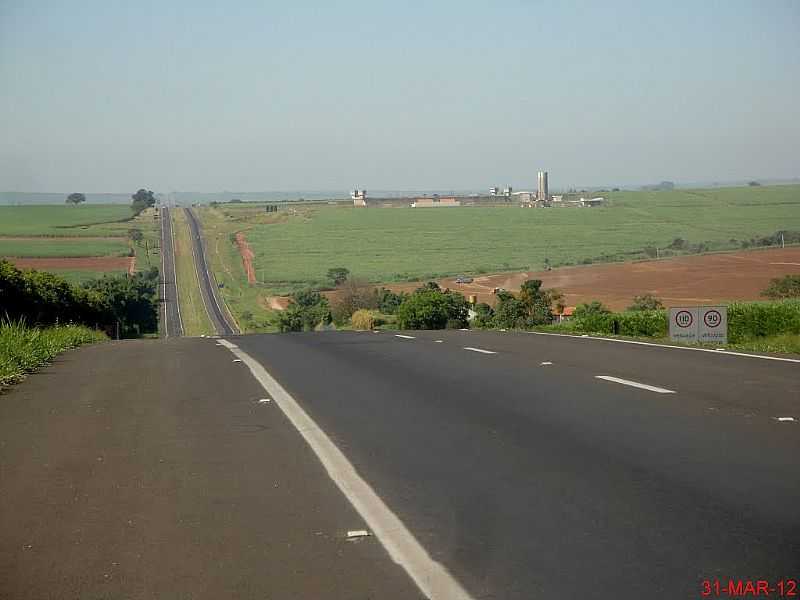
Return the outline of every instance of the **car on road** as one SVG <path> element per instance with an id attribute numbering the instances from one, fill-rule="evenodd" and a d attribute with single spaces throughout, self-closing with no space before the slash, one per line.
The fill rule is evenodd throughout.
<path id="1" fill-rule="evenodd" d="M 473 278 L 469 277 L 457 277 L 455 281 L 456 284 L 468 284 L 473 282 Z"/>

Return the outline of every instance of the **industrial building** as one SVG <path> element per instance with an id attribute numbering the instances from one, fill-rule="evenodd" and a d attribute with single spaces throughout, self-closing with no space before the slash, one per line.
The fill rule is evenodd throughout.
<path id="1" fill-rule="evenodd" d="M 415 208 L 434 207 L 454 207 L 461 206 L 461 201 L 453 197 L 448 197 L 444 198 L 436 197 L 430 198 L 418 198 L 413 202 L 411 203 L 411 207 Z"/>

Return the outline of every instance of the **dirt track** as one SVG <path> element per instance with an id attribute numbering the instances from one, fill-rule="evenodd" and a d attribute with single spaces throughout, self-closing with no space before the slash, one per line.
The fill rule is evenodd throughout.
<path id="1" fill-rule="evenodd" d="M 102 272 L 107 272 L 125 270 L 133 272 L 135 268 L 135 258 L 131 257 L 87 257 L 83 258 L 8 258 L 18 268 L 24 269 L 49 270 L 55 269 L 66 270 L 82 270 Z"/>
<path id="2" fill-rule="evenodd" d="M 250 285 L 257 283 L 253 260 L 255 256 L 249 245 L 243 232 L 237 232 L 235 236 L 237 246 L 239 250 L 247 276 L 248 282 Z"/>
<path id="3" fill-rule="evenodd" d="M 503 288 L 509 291 L 517 291 L 522 283 L 529 278 L 541 279 L 545 288 L 556 288 L 562 291 L 569 306 L 597 299 L 616 311 L 625 309 L 636 295 L 650 293 L 660 298 L 666 306 L 693 305 L 740 300 L 759 300 L 761 291 L 769 284 L 770 279 L 788 274 L 800 274 L 800 247 L 689 256 L 660 260 L 561 268 L 550 271 L 535 271 L 477 276 L 472 284 L 458 285 L 453 277 L 439 280 L 439 284 L 467 295 L 478 295 L 478 302 L 494 303 L 493 287 Z M 422 282 L 408 282 L 383 286 L 396 291 L 414 291 Z M 337 292 L 325 293 L 333 301 Z"/>

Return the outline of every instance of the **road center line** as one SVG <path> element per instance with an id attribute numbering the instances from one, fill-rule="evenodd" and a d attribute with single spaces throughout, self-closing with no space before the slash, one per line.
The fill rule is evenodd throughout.
<path id="1" fill-rule="evenodd" d="M 596 378 L 625 385 L 650 391 L 663 394 L 671 394 L 676 392 L 668 389 L 632 381 L 611 376 L 599 375 L 594 377 Z"/>
<path id="2" fill-rule="evenodd" d="M 403 567 L 425 596 L 432 600 L 474 600 L 443 566 L 434 560 L 399 519 L 368 484 L 359 475 L 351 463 L 326 434 L 287 391 L 269 374 L 259 362 L 227 340 L 218 340 L 247 365 L 254 376 L 286 416 L 314 452 L 333 481 L 361 516 L 395 562 Z"/>
<path id="3" fill-rule="evenodd" d="M 411 336 L 399 334 L 395 334 L 395 337 L 406 339 L 417 339 L 413 336 Z"/>
<path id="4" fill-rule="evenodd" d="M 478 348 L 470 347 L 465 347 L 462 349 L 466 350 L 484 354 L 497 354 L 497 352 Z"/>

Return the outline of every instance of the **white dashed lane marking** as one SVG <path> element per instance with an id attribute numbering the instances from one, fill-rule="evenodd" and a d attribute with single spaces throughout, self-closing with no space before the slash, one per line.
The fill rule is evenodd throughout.
<path id="1" fill-rule="evenodd" d="M 595 378 L 633 387 L 663 394 L 673 394 L 675 391 L 659 387 L 641 383 L 605 375 L 599 375 Z"/>
<path id="2" fill-rule="evenodd" d="M 411 336 L 399 334 L 395 334 L 395 338 L 396 337 L 404 339 L 417 339 L 413 336 Z"/>
<path id="3" fill-rule="evenodd" d="M 494 351 L 477 348 L 471 347 L 465 347 L 462 349 L 466 350 L 479 353 L 486 354 L 496 354 L 498 353 Z"/>

